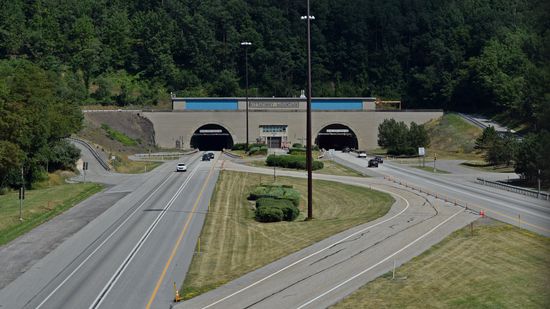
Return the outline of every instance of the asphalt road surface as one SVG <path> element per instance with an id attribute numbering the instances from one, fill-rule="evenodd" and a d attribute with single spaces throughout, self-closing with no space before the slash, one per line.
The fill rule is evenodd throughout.
<path id="1" fill-rule="evenodd" d="M 0 308 L 170 308 L 174 295 L 174 282 L 181 283 L 194 253 L 196 240 L 200 232 L 209 201 L 219 172 L 215 167 L 219 153 L 213 161 L 201 162 L 199 153 L 187 160 L 188 172 L 175 173 L 175 161 L 164 164 L 146 175 L 140 177 L 140 181 L 120 176 L 112 182 L 121 181 L 131 192 L 84 227 L 35 264 L 27 271 L 0 291 Z M 90 179 L 108 177 L 102 170 L 94 170 L 87 175 Z"/>
<path id="2" fill-rule="evenodd" d="M 458 201 L 477 211 L 483 210 L 487 216 L 527 229 L 545 236 L 550 236 L 550 201 L 538 199 L 478 184 L 474 180 L 480 174 L 488 174 L 481 172 L 477 174 L 465 174 L 457 175 L 435 174 L 392 162 L 387 160 L 377 168 L 367 168 L 366 166 L 369 158 L 365 159 L 358 158 L 352 154 L 339 152 L 334 152 L 334 160 L 340 163 L 372 175 L 387 176 L 400 180 L 412 186 L 433 192 L 452 201 Z M 494 173 L 487 178 L 495 178 Z"/>
<path id="3" fill-rule="evenodd" d="M 342 182 L 384 191 L 393 195 L 396 201 L 388 214 L 381 218 L 333 236 L 298 252 L 250 273 L 219 288 L 177 305 L 174 308 L 320 308 L 332 305 L 361 286 L 392 269 L 393 265 L 399 266 L 438 242 L 453 231 L 460 228 L 478 218 L 477 214 L 467 211 L 463 208 L 409 190 L 380 178 L 364 178 L 316 174 L 315 178 Z M 225 169 L 271 174 L 271 169 L 252 167 L 225 161 Z M 305 173 L 288 171 L 277 171 L 277 175 L 305 177 Z"/>

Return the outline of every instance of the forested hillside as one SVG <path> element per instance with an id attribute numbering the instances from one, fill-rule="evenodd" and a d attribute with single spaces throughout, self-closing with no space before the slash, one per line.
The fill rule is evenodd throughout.
<path id="1" fill-rule="evenodd" d="M 25 58 L 62 77 L 75 100 L 82 103 L 127 104 L 151 104 L 171 91 L 187 96 L 221 96 L 242 95 L 244 86 L 244 53 L 239 43 L 244 40 L 250 41 L 250 81 L 253 95 L 274 96 L 296 96 L 305 86 L 305 23 L 299 17 L 305 14 L 305 1 L 273 0 L 114 0 L 40 0 L 36 1 L 10 0 L 0 4 L 0 57 L 6 59 Z M 405 0 L 312 0 L 312 13 L 315 17 L 312 32 L 314 96 L 350 96 L 369 95 L 404 100 L 406 107 L 418 107 L 500 112 L 504 111 L 532 123 L 549 102 L 550 6 L 547 0 L 499 0 L 485 1 L 463 0 L 418 1 Z"/>
<path id="2" fill-rule="evenodd" d="M 0 0 L 0 186 L 18 186 L 20 166 L 24 166 L 27 183 L 36 180 L 48 169 L 71 166 L 79 154 L 61 139 L 79 130 L 82 117 L 77 104 L 152 104 L 168 99 L 170 91 L 182 96 L 231 96 L 244 94 L 244 52 L 239 42 L 246 40 L 253 43 L 249 50 L 249 63 L 251 94 L 257 96 L 296 96 L 306 85 L 306 25 L 299 17 L 306 14 L 305 1 L 274 0 Z M 491 112 L 527 125 L 527 130 L 538 134 L 527 137 L 523 149 L 540 149 L 531 153 L 538 157 L 525 162 L 540 162 L 528 167 L 531 174 L 541 167 L 549 178 L 547 133 L 550 127 L 550 0 L 356 0 L 312 0 L 313 96 L 372 96 L 403 100 L 405 108 L 440 108 L 451 110 Z"/>

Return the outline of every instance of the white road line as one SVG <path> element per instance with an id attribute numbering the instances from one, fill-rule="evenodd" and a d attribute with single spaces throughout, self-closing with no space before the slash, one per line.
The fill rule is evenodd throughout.
<path id="1" fill-rule="evenodd" d="M 118 230 L 122 228 L 127 221 L 147 202 L 151 199 L 151 198 L 168 180 L 174 176 L 174 173 L 168 177 L 137 207 L 106 239 L 100 243 L 100 245 L 95 249 L 67 276 L 53 291 L 48 294 L 36 308 L 37 309 L 41 308 L 72 276 L 101 248 Z"/>
<path id="2" fill-rule="evenodd" d="M 337 285 L 331 289 L 325 292 L 303 304 L 296 308 L 300 309 L 308 305 L 331 292 L 335 290 L 354 279 L 360 276 L 376 267 L 392 258 L 393 257 L 416 243 L 428 235 L 441 226 L 446 223 L 459 214 L 465 210 L 463 208 L 433 228 L 404 247 L 390 255 L 385 258 L 374 265 L 366 269 L 346 280 Z"/>
<path id="3" fill-rule="evenodd" d="M 384 192 L 393 195 L 397 196 L 406 202 L 406 207 L 395 215 L 387 219 L 353 233 L 344 238 L 333 243 L 324 248 L 317 251 L 287 266 L 257 281 L 227 296 L 202 308 L 204 309 L 209 308 L 234 296 L 264 281 L 304 261 L 336 245 L 365 231 L 394 219 L 399 216 L 403 213 L 408 209 L 410 205 L 407 199 L 398 194 L 381 189 L 376 188 L 376 190 Z"/>
<path id="4" fill-rule="evenodd" d="M 166 212 L 173 204 L 187 186 L 190 181 L 197 171 L 200 164 L 189 174 L 187 178 L 172 197 L 142 236 L 111 277 L 89 307 L 90 309 L 94 308 L 98 308 L 105 299 L 105 298 L 114 286 L 127 267 L 136 255 L 147 239 L 167 212 Z"/>

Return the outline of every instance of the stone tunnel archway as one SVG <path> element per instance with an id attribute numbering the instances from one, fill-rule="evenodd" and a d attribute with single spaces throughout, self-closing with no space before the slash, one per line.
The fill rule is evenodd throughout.
<path id="1" fill-rule="evenodd" d="M 220 150 L 224 148 L 229 150 L 233 145 L 233 139 L 231 135 L 228 130 L 224 127 L 220 125 L 216 124 L 207 124 L 198 128 L 192 135 L 190 143 L 191 147 L 201 150 Z"/>
<path id="2" fill-rule="evenodd" d="M 315 140 L 315 144 L 319 146 L 319 148 L 341 150 L 347 147 L 349 148 L 356 149 L 358 148 L 358 140 L 356 135 L 351 128 L 343 124 L 335 123 L 336 124 L 331 124 L 324 127 L 320 130 Z"/>

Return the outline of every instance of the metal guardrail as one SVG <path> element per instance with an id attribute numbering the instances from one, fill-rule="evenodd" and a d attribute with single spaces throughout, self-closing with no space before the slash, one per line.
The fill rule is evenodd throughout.
<path id="1" fill-rule="evenodd" d="M 83 140 L 75 138 L 68 138 L 66 139 L 79 144 L 80 144 L 87 148 L 92 154 L 103 168 L 107 171 L 111 171 L 111 168 L 107 162 L 101 156 L 94 147 L 93 148 L 90 144 Z"/>
<path id="2" fill-rule="evenodd" d="M 233 153 L 229 151 L 225 150 L 223 150 L 222 153 L 232 158 L 237 159 L 242 159 L 243 157 L 243 156 L 236 154 Z"/>
<path id="3" fill-rule="evenodd" d="M 545 200 L 550 200 L 550 193 L 541 191 L 540 193 L 536 190 L 529 189 L 515 186 L 500 182 L 487 180 L 482 178 L 475 178 L 478 182 L 484 185 L 506 190 L 507 191 L 513 192 Z"/>

